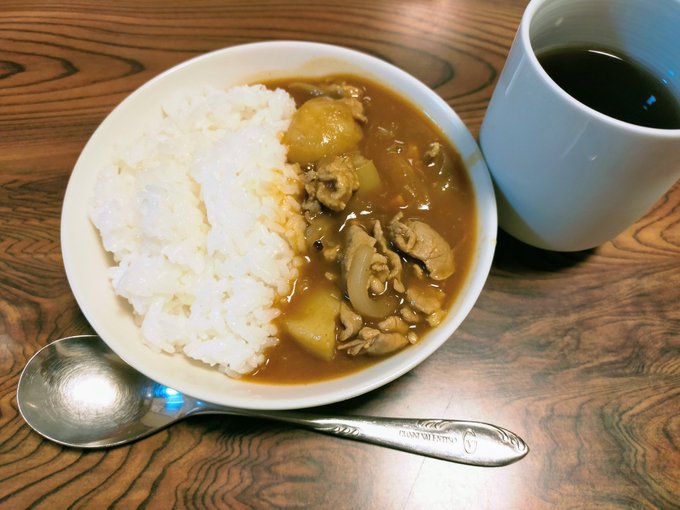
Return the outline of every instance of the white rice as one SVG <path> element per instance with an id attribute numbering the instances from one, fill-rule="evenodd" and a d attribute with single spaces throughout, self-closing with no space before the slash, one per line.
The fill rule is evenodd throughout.
<path id="1" fill-rule="evenodd" d="M 100 232 L 105 249 L 112 253 L 116 264 L 108 270 L 115 292 L 129 301 L 139 321 L 145 342 L 153 349 L 181 353 L 214 366 L 232 376 L 249 373 L 264 361 L 264 349 L 277 343 L 277 331 L 272 321 L 278 314 L 277 301 L 290 292 L 304 245 L 304 224 L 298 199 L 302 187 L 297 167 L 286 163 L 286 147 L 279 142 L 296 108 L 293 99 L 283 90 L 271 91 L 260 85 L 236 87 L 227 91 L 209 89 L 176 98 L 163 105 L 163 117 L 100 172 L 89 217 Z"/>

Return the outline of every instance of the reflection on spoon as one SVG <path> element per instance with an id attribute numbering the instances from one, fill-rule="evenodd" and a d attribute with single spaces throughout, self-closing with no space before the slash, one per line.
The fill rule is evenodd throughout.
<path id="1" fill-rule="evenodd" d="M 522 439 L 510 431 L 488 424 L 477 422 L 433 419 L 429 420 L 349 416 L 345 417 L 325 416 L 308 412 L 262 411 L 228 408 L 200 401 L 149 379 L 126 364 L 96 336 L 76 336 L 55 341 L 37 352 L 24 368 L 18 385 L 17 400 L 21 414 L 31 427 L 46 438 L 63 445 L 84 448 L 100 448 L 120 445 L 145 437 L 186 417 L 198 414 L 225 414 L 258 417 L 290 423 L 326 433 L 450 461 L 482 466 L 502 466 L 516 461 L 528 454 L 528 448 Z"/>

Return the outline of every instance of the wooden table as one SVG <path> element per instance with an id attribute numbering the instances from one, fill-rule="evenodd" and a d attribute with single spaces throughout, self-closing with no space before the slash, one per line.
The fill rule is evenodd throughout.
<path id="1" fill-rule="evenodd" d="M 18 412 L 15 395 L 19 375 L 28 357 L 54 338 L 91 332 L 68 287 L 59 250 L 60 208 L 70 172 L 85 142 L 108 112 L 131 91 L 166 68 L 204 52 L 240 43 L 273 39 L 303 39 L 345 45 L 389 60 L 429 84 L 455 109 L 476 136 L 527 0 L 233 1 L 60 1 L 2 0 L 0 14 L 0 508 L 327 508 L 331 509 L 530 508 L 679 508 L 680 504 L 680 187 L 677 183 L 646 216 L 614 240 L 588 252 L 565 254 L 538 251 L 500 233 L 492 273 L 476 306 L 457 333 L 427 361 L 397 381 L 366 396 L 330 407 L 332 412 L 418 417 L 475 419 L 495 423 L 519 433 L 532 449 L 521 462 L 502 468 L 477 468 L 439 461 L 252 419 L 205 417 L 190 420 L 136 444 L 107 451 L 81 451 L 63 448 L 42 439 L 25 424 Z"/>

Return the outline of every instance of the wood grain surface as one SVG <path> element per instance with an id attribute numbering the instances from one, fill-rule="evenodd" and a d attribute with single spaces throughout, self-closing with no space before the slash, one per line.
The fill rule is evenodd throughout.
<path id="1" fill-rule="evenodd" d="M 532 448 L 526 459 L 505 468 L 477 468 L 439 461 L 253 419 L 204 417 L 188 420 L 136 444 L 105 451 L 82 451 L 64 448 L 42 439 L 26 425 L 17 410 L 16 387 L 24 363 L 39 348 L 59 337 L 92 332 L 71 294 L 62 263 L 59 240 L 61 204 L 71 169 L 89 136 L 112 108 L 134 89 L 167 68 L 198 54 L 239 43 L 276 39 L 310 40 L 344 45 L 387 59 L 433 87 L 457 111 L 475 137 L 527 0 L 315 0 L 189 1 L 1 0 L 0 5 L 0 508 L 270 508 L 303 509 L 569 508 L 680 509 L 680 184 L 676 184 L 647 215 L 617 238 L 594 250 L 570 254 L 543 252 L 500 234 L 490 279 L 471 314 L 443 348 L 402 378 L 365 396 L 330 407 L 325 411 L 389 416 L 468 419 L 492 422 L 519 433 Z"/>

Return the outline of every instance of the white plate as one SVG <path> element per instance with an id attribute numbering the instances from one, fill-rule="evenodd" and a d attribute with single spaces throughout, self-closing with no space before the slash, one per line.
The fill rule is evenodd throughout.
<path id="1" fill-rule="evenodd" d="M 316 43 L 277 41 L 235 46 L 203 55 L 178 65 L 146 83 L 118 105 L 96 130 L 81 153 L 69 181 L 63 205 L 61 231 L 62 251 L 67 277 L 78 304 L 91 325 L 107 344 L 130 365 L 156 381 L 203 400 L 233 407 L 256 409 L 293 409 L 327 404 L 359 395 L 392 381 L 424 360 L 447 340 L 472 308 L 488 275 L 496 242 L 497 218 L 492 183 L 477 144 L 460 119 L 440 97 L 425 85 L 400 69 L 374 57 L 344 48 Z M 114 294 L 105 272 L 112 261 L 101 245 L 98 233 L 87 217 L 96 177 L 102 163 L 114 157 L 114 147 L 135 139 L 149 120 L 160 115 L 160 104 L 173 92 L 207 84 L 225 88 L 235 85 L 283 77 L 319 76 L 350 72 L 382 83 L 413 102 L 435 122 L 458 150 L 467 165 L 476 195 L 478 223 L 476 256 L 462 293 L 441 325 L 415 345 L 361 372 L 335 380 L 305 385 L 267 385 L 234 380 L 204 365 L 181 356 L 153 352 L 145 346 L 128 304 Z"/>

